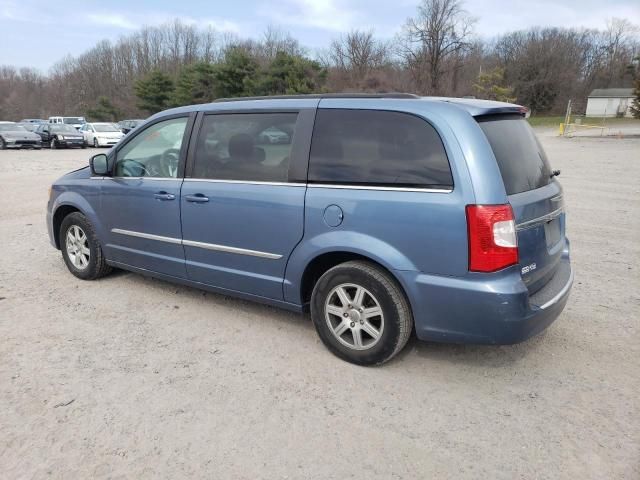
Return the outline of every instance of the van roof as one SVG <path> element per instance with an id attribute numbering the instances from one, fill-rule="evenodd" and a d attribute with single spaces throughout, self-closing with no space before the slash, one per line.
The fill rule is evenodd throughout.
<path id="1" fill-rule="evenodd" d="M 264 101 L 274 102 L 280 100 L 286 101 L 290 106 L 289 101 L 305 101 L 329 99 L 348 100 L 374 100 L 400 102 L 434 102 L 451 104 L 466 111 L 471 115 L 475 117 L 487 115 L 515 113 L 523 114 L 528 110 L 520 105 L 510 103 L 470 98 L 420 96 L 408 93 L 326 93 L 324 94 L 287 95 L 220 98 L 209 104 L 203 104 L 178 107 L 155 115 L 161 115 L 168 113 L 181 113 L 202 110 L 217 110 L 216 105 L 225 104 L 225 110 L 235 103 L 242 104 L 246 102 L 258 103 Z"/>

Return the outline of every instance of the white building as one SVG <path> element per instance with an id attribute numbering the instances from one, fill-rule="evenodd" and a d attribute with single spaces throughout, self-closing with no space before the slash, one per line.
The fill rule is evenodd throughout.
<path id="1" fill-rule="evenodd" d="M 622 116 L 631 117 L 630 108 L 634 97 L 632 88 L 608 88 L 606 89 L 594 89 L 588 97 L 586 112 L 586 117 L 611 117 Z"/>

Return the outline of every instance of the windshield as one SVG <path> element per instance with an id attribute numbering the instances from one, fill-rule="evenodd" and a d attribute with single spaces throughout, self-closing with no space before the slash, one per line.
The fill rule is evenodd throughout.
<path id="1" fill-rule="evenodd" d="M 549 184 L 551 180 L 551 169 L 545 153 L 528 122 L 519 115 L 491 115 L 477 120 L 491 146 L 498 164 L 507 194 L 510 195 L 539 188 Z"/>
<path id="2" fill-rule="evenodd" d="M 7 132 L 11 131 L 26 132 L 27 130 L 23 127 L 19 125 L 13 124 L 0 124 L 0 131 L 4 131 Z"/>
<path id="3" fill-rule="evenodd" d="M 85 123 L 84 118 L 85 117 L 64 117 L 63 119 L 63 123 L 68 124 L 80 124 Z"/>
<path id="4" fill-rule="evenodd" d="M 55 124 L 51 126 L 51 131 L 57 133 L 78 133 L 78 132 L 74 127 L 67 125 Z"/>
<path id="5" fill-rule="evenodd" d="M 19 126 L 27 130 L 28 131 L 34 131 L 38 126 L 38 124 L 32 123 L 20 123 Z"/>
<path id="6" fill-rule="evenodd" d="M 120 130 L 113 125 L 111 124 L 93 124 L 93 126 L 96 132 L 120 132 Z"/>

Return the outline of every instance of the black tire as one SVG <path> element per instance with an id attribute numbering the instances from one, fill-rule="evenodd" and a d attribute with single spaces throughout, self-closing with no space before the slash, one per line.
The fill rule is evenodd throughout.
<path id="1" fill-rule="evenodd" d="M 3 138 L 0 137 L 0 150 L 6 150 L 6 143 Z"/>
<path id="2" fill-rule="evenodd" d="M 49 146 L 52 150 L 57 148 L 56 142 L 54 138 L 52 138 L 49 143 Z"/>
<path id="3" fill-rule="evenodd" d="M 413 319 L 409 303 L 402 289 L 389 273 L 372 263 L 361 261 L 349 261 L 334 267 L 325 272 L 315 285 L 311 299 L 311 316 L 317 332 L 325 346 L 339 358 L 355 364 L 368 366 L 384 363 L 398 354 L 407 343 L 413 328 Z M 325 311 L 327 302 L 335 298 L 334 289 L 346 284 L 363 287 L 371 299 L 379 304 L 383 316 L 378 319 L 380 335 L 378 340 L 370 339 L 371 346 L 359 349 L 346 345 L 334 335 Z M 338 323 L 347 321 L 351 327 L 360 328 L 357 323 L 363 320 L 352 322 L 350 317 L 341 320 L 337 315 L 329 318 Z M 349 330 L 343 334 L 348 342 L 351 338 L 355 341 L 356 334 Z"/>
<path id="4" fill-rule="evenodd" d="M 99 144 L 97 138 L 94 137 L 93 142 L 93 147 L 95 148 L 99 148 Z"/>
<path id="5" fill-rule="evenodd" d="M 87 147 L 87 146 L 86 142 L 83 142 L 81 146 L 82 149 L 86 149 Z"/>
<path id="6" fill-rule="evenodd" d="M 85 280 L 94 280 L 102 277 L 111 272 L 112 268 L 107 264 L 99 241 L 91 224 L 83 214 L 79 212 L 73 212 L 64 218 L 61 225 L 59 234 L 60 246 L 65 263 L 71 273 L 78 278 Z M 67 240 L 67 234 L 74 226 L 79 227 L 86 236 L 88 247 L 90 252 L 88 261 L 86 266 L 82 268 L 78 268 L 74 263 L 70 257 L 69 246 Z"/>

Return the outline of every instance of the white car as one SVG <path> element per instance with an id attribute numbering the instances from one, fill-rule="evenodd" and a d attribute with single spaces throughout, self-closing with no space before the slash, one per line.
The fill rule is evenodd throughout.
<path id="1" fill-rule="evenodd" d="M 112 146 L 118 143 L 124 136 L 122 132 L 115 124 L 103 122 L 105 123 L 85 123 L 80 129 L 84 137 L 84 140 L 87 145 L 95 147 Z"/>

